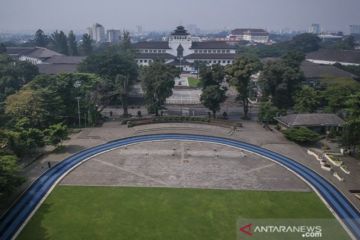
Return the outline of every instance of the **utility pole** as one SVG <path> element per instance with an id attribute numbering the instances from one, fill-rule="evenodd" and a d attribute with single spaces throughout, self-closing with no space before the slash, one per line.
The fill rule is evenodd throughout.
<path id="1" fill-rule="evenodd" d="M 81 99 L 79 95 L 78 97 L 76 97 L 78 109 L 78 115 L 79 129 L 81 126 L 81 122 L 80 107 L 80 99 Z M 77 81 L 74 83 L 74 87 L 77 89 L 79 89 L 81 86 L 81 81 Z"/>
<path id="2" fill-rule="evenodd" d="M 81 120 L 80 105 L 80 97 L 76 97 L 77 101 L 78 111 L 78 115 L 79 129 L 81 126 Z"/>

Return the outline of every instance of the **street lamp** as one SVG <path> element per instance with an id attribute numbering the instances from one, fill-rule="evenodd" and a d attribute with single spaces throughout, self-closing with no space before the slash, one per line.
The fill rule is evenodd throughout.
<path id="1" fill-rule="evenodd" d="M 80 99 L 81 99 L 79 95 L 77 98 L 76 96 L 78 111 L 78 115 L 79 129 L 81 126 L 81 120 L 80 105 Z M 80 81 L 76 81 L 74 84 L 74 87 L 77 89 L 81 87 L 81 83 Z"/>

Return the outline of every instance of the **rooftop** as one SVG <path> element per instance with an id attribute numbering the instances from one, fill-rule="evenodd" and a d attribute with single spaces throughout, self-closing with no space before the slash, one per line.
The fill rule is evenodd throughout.
<path id="1" fill-rule="evenodd" d="M 190 35 L 185 29 L 183 26 L 178 26 L 175 30 L 175 31 L 170 34 L 173 35 L 180 35 L 185 36 Z"/>
<path id="2" fill-rule="evenodd" d="M 44 59 L 55 56 L 64 56 L 64 55 L 49 49 L 41 47 L 28 47 L 30 48 L 22 47 L 7 47 L 7 54 L 14 56 L 24 56 L 36 58 L 40 59 Z"/>
<path id="3" fill-rule="evenodd" d="M 175 57 L 170 54 L 166 53 L 137 53 L 136 56 L 137 59 L 174 59 Z"/>
<path id="4" fill-rule="evenodd" d="M 336 115 L 335 114 L 321 113 L 308 113 L 304 114 L 292 114 L 285 116 L 275 118 L 277 121 L 287 126 L 288 127 L 298 127 L 302 126 L 307 127 L 328 126 L 340 126 L 344 124 L 344 120 L 343 120 Z"/>
<path id="5" fill-rule="evenodd" d="M 317 80 L 321 79 L 325 77 L 334 77 L 354 78 L 358 77 L 350 73 L 340 69 L 332 65 L 323 65 L 312 63 L 313 62 L 304 61 L 301 65 L 301 69 L 304 73 L 306 79 L 311 80 Z"/>
<path id="6" fill-rule="evenodd" d="M 233 45 L 231 45 L 224 41 L 205 41 L 203 42 L 193 42 L 192 45 L 191 49 L 234 49 L 237 48 Z"/>
<path id="7" fill-rule="evenodd" d="M 45 63 L 54 64 L 79 64 L 87 57 L 79 56 L 71 56 L 55 55 L 57 56 L 53 56 L 48 59 L 44 61 Z"/>
<path id="8" fill-rule="evenodd" d="M 139 49 L 170 49 L 168 43 L 169 42 L 163 41 L 151 41 L 147 42 L 142 42 L 134 43 L 133 46 L 134 48 Z"/>
<path id="9" fill-rule="evenodd" d="M 358 50 L 350 50 L 330 49 L 321 49 L 317 51 L 309 53 L 306 55 L 306 59 L 317 60 L 332 61 L 336 62 L 355 63 L 360 64 L 360 51 Z"/>
<path id="10" fill-rule="evenodd" d="M 191 54 L 186 56 L 185 59 L 210 59 L 219 60 L 217 59 L 226 60 L 231 60 L 236 58 L 237 56 L 237 54 L 217 54 L 213 53 L 215 54 Z"/>
<path id="11" fill-rule="evenodd" d="M 231 31 L 231 34 L 234 35 L 242 35 L 247 34 L 261 36 L 266 36 L 270 34 L 265 30 L 264 29 L 248 28 L 239 28 Z"/>
<path id="12" fill-rule="evenodd" d="M 37 65 L 38 68 L 40 73 L 43 74 L 53 74 L 68 73 L 72 73 L 77 72 L 77 69 L 78 65 L 74 64 L 41 64 Z"/>

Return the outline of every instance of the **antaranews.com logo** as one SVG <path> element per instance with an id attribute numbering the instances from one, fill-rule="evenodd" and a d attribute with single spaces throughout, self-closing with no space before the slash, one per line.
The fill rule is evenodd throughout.
<path id="1" fill-rule="evenodd" d="M 274 239 L 279 240 L 284 239 L 288 240 L 297 239 L 321 239 L 332 240 L 351 239 L 338 222 L 334 219 L 239 219 L 237 226 L 238 240 L 251 240 L 264 239 L 269 240 Z"/>

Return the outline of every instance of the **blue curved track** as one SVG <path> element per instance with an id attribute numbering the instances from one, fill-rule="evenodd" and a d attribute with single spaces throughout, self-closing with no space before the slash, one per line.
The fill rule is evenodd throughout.
<path id="1" fill-rule="evenodd" d="M 347 199 L 347 198 L 325 179 L 312 170 L 295 161 L 269 150 L 253 145 L 235 140 L 216 137 L 196 135 L 180 134 L 160 134 L 156 135 L 150 135 L 131 137 L 117 140 L 79 152 L 61 162 L 50 169 L 34 182 L 30 187 L 12 207 L 1 219 L 0 224 L 0 239 L 5 240 L 12 239 L 31 214 L 41 202 L 46 195 L 59 180 L 75 166 L 95 155 L 105 151 L 135 143 L 154 141 L 172 140 L 193 141 L 198 141 L 225 145 L 246 150 L 263 156 L 281 164 L 296 173 L 308 182 L 322 197 L 333 210 L 343 223 L 356 239 L 360 239 L 360 213 Z"/>

